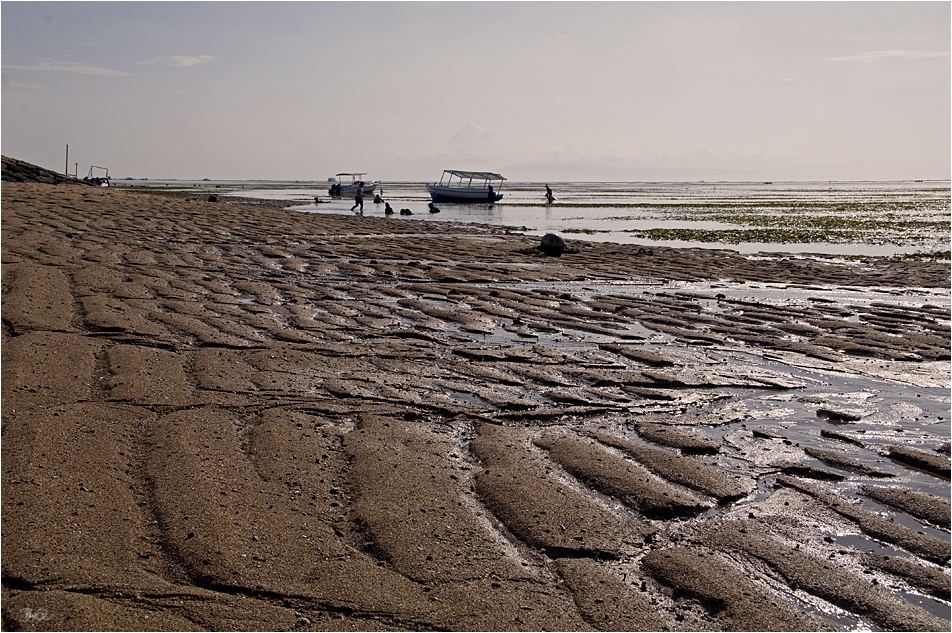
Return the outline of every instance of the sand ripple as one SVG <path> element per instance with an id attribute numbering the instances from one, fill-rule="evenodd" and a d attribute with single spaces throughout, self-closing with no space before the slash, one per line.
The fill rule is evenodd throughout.
<path id="1" fill-rule="evenodd" d="M 833 287 L 949 288 L 949 266 L 940 263 L 743 257 L 731 251 L 578 245 L 579 252 L 552 259 L 533 252 L 535 239 L 486 228 L 366 217 L 302 214 L 271 204 L 219 203 L 93 188 L 6 182 L 3 186 L 3 625 L 64 630 L 316 629 L 647 630 L 827 629 L 873 626 L 885 629 L 948 630 L 948 504 L 909 483 L 930 476 L 948 491 L 948 445 L 925 433 L 904 449 L 901 433 L 878 439 L 849 428 L 813 437 L 813 457 L 788 436 L 791 424 L 758 429 L 744 394 L 777 399 L 777 420 L 798 404 L 839 414 L 838 424 L 916 413 L 830 393 L 804 403 L 796 395 L 826 375 L 948 378 L 949 310 L 924 303 L 841 305 L 818 296 Z M 647 288 L 671 281 L 782 283 L 818 295 L 807 307 L 709 293 L 626 291 L 625 283 Z M 854 501 L 865 494 L 920 530 L 889 520 Z M 931 596 L 923 607 L 902 598 L 918 590 Z M 852 548 L 831 538 L 850 533 L 864 543 Z M 891 557 L 866 553 L 887 542 Z"/>

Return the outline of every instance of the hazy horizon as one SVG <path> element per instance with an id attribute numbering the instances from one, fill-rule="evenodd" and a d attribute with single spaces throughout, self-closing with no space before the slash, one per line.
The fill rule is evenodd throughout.
<path id="1" fill-rule="evenodd" d="M 838 183 L 874 183 L 907 182 L 952 182 L 950 178 L 921 179 L 831 180 L 777 180 L 773 181 L 747 180 L 587 180 L 517 179 L 507 178 L 505 183 L 532 184 L 573 184 L 607 184 L 620 183 L 645 184 L 769 184 Z M 153 177 L 140 177 L 110 174 L 110 180 L 170 182 L 182 182 L 253 183 L 257 182 L 272 183 L 300 183 L 324 185 L 329 183 L 327 178 L 307 179 L 281 179 L 249 178 L 245 179 L 223 178 L 215 179 L 187 177 L 175 178 Z M 368 174 L 367 179 L 383 182 L 414 184 L 425 184 L 440 180 L 438 179 L 381 179 L 373 178 Z"/>
<path id="2" fill-rule="evenodd" d="M 362 171 L 375 180 L 432 182 L 446 169 L 489 170 L 521 182 L 694 182 L 947 180 L 952 172 L 952 5 L 947 2 L 501 2 L 1 2 L 2 9 L 2 154 L 61 172 L 66 168 L 65 146 L 69 144 L 69 171 L 85 175 L 92 164 L 108 167 L 113 178 L 321 181 L 341 171 Z"/>

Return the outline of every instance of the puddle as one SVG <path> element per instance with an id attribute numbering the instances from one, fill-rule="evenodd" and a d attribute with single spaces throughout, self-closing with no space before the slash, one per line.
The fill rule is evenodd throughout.
<path id="1" fill-rule="evenodd" d="M 457 391 L 445 387 L 441 387 L 441 392 L 453 399 L 463 403 L 481 407 L 490 408 L 489 404 L 474 394 Z"/>
<path id="2" fill-rule="evenodd" d="M 948 499 L 948 481 L 888 459 L 878 451 L 891 444 L 909 445 L 931 452 L 948 441 L 952 429 L 950 423 L 949 362 L 921 363 L 849 358 L 840 363 L 818 362 L 796 366 L 763 350 L 740 346 L 704 348 L 704 352 L 722 371 L 769 372 L 785 376 L 799 387 L 790 390 L 733 388 L 708 390 L 723 395 L 723 400 L 703 399 L 699 408 L 673 403 L 683 409 L 682 415 L 699 414 L 700 423 L 685 429 L 719 442 L 723 449 L 717 457 L 695 457 L 725 470 L 748 471 L 752 461 L 781 459 L 788 450 L 795 460 L 844 477 L 853 484 L 840 492 L 856 499 L 860 484 L 899 485 Z M 673 290 L 681 300 L 692 300 L 713 311 L 724 306 L 723 299 L 808 307 L 828 301 L 845 308 L 880 306 L 949 308 L 949 295 L 934 291 L 858 290 L 762 284 L 722 284 L 680 283 L 657 285 L 618 283 L 597 286 L 569 283 L 551 285 L 518 284 L 518 291 L 535 289 L 558 293 L 567 292 L 587 302 L 600 295 L 617 295 L 643 298 L 646 293 L 657 297 Z M 533 343 L 578 356 L 614 338 L 564 327 L 560 334 L 540 333 Z M 891 479 L 866 478 L 830 467 L 801 453 L 806 447 L 845 454 L 867 466 L 893 474 Z M 696 349 L 639 325 L 618 331 L 617 342 L 626 334 L 646 339 L 641 348 L 670 354 L 673 349 Z M 881 507 L 882 512 L 916 529 L 948 539 L 949 533 L 926 526 L 900 512 Z M 529 346 L 509 331 L 496 331 L 488 341 L 498 345 Z M 821 435 L 826 429 L 857 438 L 864 448 Z M 778 435 L 778 447 L 771 449 L 769 440 L 753 438 L 755 427 Z M 819 413 L 824 409 L 857 415 L 855 420 L 833 420 Z M 769 480 L 761 481 L 750 502 L 773 491 Z M 723 414 L 726 424 L 707 425 L 702 415 Z M 715 517 L 726 510 L 718 507 L 708 513 Z M 639 442 L 635 432 L 625 436 Z"/>

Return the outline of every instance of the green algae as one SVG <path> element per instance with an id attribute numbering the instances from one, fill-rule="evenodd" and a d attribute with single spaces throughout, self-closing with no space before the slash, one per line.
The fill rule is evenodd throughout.
<path id="1" fill-rule="evenodd" d="M 836 243 L 840 244 L 855 243 L 883 245 L 883 244 L 904 245 L 907 241 L 891 232 L 879 234 L 874 232 L 864 233 L 856 231 L 837 231 L 784 227 L 771 229 L 674 229 L 666 228 L 644 229 L 627 229 L 622 231 L 636 237 L 658 241 L 688 241 L 692 242 L 736 244 L 747 243 L 774 243 L 778 244 L 797 243 Z"/>
<path id="2" fill-rule="evenodd" d="M 562 231 L 563 233 L 578 234 L 583 234 L 592 235 L 602 233 L 610 233 L 610 230 L 583 229 L 566 228 Z"/>

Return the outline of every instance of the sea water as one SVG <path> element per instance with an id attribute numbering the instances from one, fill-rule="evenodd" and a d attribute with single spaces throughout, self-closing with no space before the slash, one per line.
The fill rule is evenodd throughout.
<path id="1" fill-rule="evenodd" d="M 948 253 L 952 223 L 950 212 L 950 180 L 934 181 L 842 182 L 695 182 L 669 183 L 507 182 L 497 189 L 505 197 L 495 204 L 439 204 L 440 213 L 428 212 L 429 196 L 424 182 L 382 182 L 364 201 L 363 215 L 384 216 L 384 205 L 372 202 L 377 194 L 392 205 L 395 221 L 434 221 L 488 225 L 530 235 L 559 234 L 563 239 L 679 247 L 728 248 L 744 253 L 780 252 L 859 256 L 891 256 L 920 253 Z M 352 214 L 353 198 L 332 198 L 325 182 L 235 181 L 132 181 L 133 186 L 179 187 L 191 191 L 212 190 L 220 195 L 289 201 L 289 208 L 308 213 Z M 557 200 L 549 204 L 545 201 L 545 184 L 549 184 Z M 399 216 L 400 209 L 409 209 L 413 215 Z"/>

